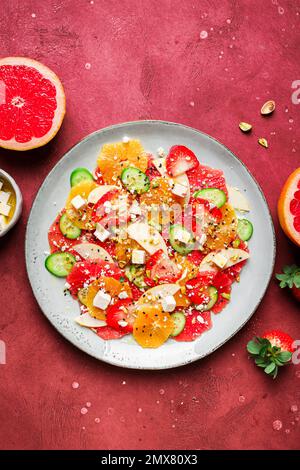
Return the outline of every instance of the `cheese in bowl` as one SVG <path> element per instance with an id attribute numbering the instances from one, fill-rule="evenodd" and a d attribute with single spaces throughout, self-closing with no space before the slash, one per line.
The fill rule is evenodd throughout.
<path id="1" fill-rule="evenodd" d="M 22 203 L 22 197 L 19 188 L 11 176 L 4 171 L 0 169 L 0 237 L 4 235 L 17 221 L 21 213 Z"/>

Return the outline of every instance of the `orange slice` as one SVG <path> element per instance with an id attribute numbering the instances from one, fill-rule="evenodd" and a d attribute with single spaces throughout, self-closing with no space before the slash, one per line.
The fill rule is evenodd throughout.
<path id="1" fill-rule="evenodd" d="M 296 245 L 300 246 L 300 168 L 297 168 L 289 177 L 285 183 L 282 189 L 278 203 L 278 211 L 279 221 L 282 228 L 285 233 Z"/>
<path id="2" fill-rule="evenodd" d="M 104 144 L 97 161 L 98 167 L 101 173 L 105 183 L 116 184 L 117 180 L 120 176 L 123 169 L 129 166 L 134 166 L 144 172 L 147 170 L 148 164 L 148 156 L 145 152 L 139 140 L 131 140 L 127 143 L 119 142 L 111 144 Z"/>
<path id="3" fill-rule="evenodd" d="M 71 203 L 72 199 L 76 196 L 80 195 L 83 199 L 87 200 L 89 193 L 98 186 L 95 182 L 91 181 L 82 181 L 82 182 L 73 187 L 70 192 L 66 204 L 66 213 L 70 220 L 72 220 L 75 225 L 81 229 L 91 230 L 96 226 L 92 220 L 92 207 L 86 205 L 82 210 L 76 210 Z"/>
<path id="4" fill-rule="evenodd" d="M 88 288 L 85 300 L 88 309 L 91 316 L 100 320 L 105 320 L 106 316 L 106 311 L 98 308 L 93 305 L 94 298 L 100 289 L 102 289 L 109 294 L 113 298 L 117 298 L 121 291 L 125 291 L 130 298 L 132 295 L 131 290 L 129 284 L 126 282 L 121 283 L 121 282 L 113 278 L 109 277 L 104 277 L 100 280 L 95 280 Z"/>
<path id="5" fill-rule="evenodd" d="M 205 246 L 209 251 L 221 249 L 230 244 L 233 239 L 236 238 L 237 228 L 237 219 L 234 208 L 226 202 L 220 209 L 222 213 L 222 218 L 220 222 L 216 225 L 208 225 L 206 246 Z"/>
<path id="6" fill-rule="evenodd" d="M 133 249 L 141 249 L 140 245 L 134 240 L 128 237 L 124 238 L 119 238 L 117 241 L 115 249 L 115 257 L 118 263 L 121 268 L 125 267 L 131 260 L 132 252 Z"/>
<path id="7" fill-rule="evenodd" d="M 157 304 L 149 305 L 151 304 L 145 304 L 138 307 L 137 312 L 137 317 L 134 323 L 133 330 L 133 336 L 140 346 L 147 348 L 156 348 L 162 345 L 169 337 L 174 327 L 172 318 L 169 313 L 163 312 L 161 306 Z"/>

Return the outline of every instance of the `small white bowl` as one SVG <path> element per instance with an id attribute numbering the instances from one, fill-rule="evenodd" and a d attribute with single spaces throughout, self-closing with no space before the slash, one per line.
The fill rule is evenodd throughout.
<path id="1" fill-rule="evenodd" d="M 1 169 L 0 170 L 0 179 L 6 180 L 10 183 L 13 188 L 15 192 L 16 198 L 16 205 L 14 213 L 12 218 L 10 221 L 2 231 L 0 231 L 0 237 L 4 236 L 16 223 L 19 219 L 21 215 L 22 209 L 23 198 L 19 187 L 13 178 L 8 173 Z"/>

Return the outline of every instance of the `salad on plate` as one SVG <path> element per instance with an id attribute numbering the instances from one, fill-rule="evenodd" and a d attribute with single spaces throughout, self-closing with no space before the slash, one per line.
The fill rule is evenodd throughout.
<path id="1" fill-rule="evenodd" d="M 248 241 L 253 233 L 252 223 L 243 215 L 251 209 L 243 192 L 227 185 L 223 172 L 200 163 L 194 152 L 183 145 L 174 145 L 166 152 L 161 147 L 155 155 L 145 150 L 139 140 L 124 137 L 123 141 L 103 145 L 97 160 L 96 170 L 91 171 L 83 167 L 74 169 L 70 176 L 70 189 L 66 203 L 49 229 L 48 236 L 51 254 L 45 260 L 46 269 L 55 276 L 67 279 L 64 287 L 80 304 L 80 315 L 74 320 L 83 327 L 91 329 L 104 340 L 118 339 L 131 333 L 135 341 L 143 348 L 157 348 L 169 339 L 180 341 L 194 341 L 212 326 L 211 315 L 220 313 L 231 300 L 231 285 L 240 279 L 242 269 L 249 257 Z"/>

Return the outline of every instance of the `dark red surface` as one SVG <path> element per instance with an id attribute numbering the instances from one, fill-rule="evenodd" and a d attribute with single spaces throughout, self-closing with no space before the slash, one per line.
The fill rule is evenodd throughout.
<path id="1" fill-rule="evenodd" d="M 291 412 L 291 406 L 300 404 L 300 366 L 290 366 L 273 382 L 248 360 L 244 347 L 251 336 L 272 328 L 281 327 L 294 337 L 300 338 L 299 305 L 273 281 L 261 305 L 252 319 L 239 334 L 211 356 L 189 366 L 169 371 L 147 372 L 124 370 L 98 362 L 79 351 L 61 337 L 41 313 L 30 290 L 24 264 L 24 233 L 29 210 L 38 188 L 49 171 L 70 147 L 92 131 L 118 122 L 142 119 L 163 119 L 187 124 L 213 135 L 236 153 L 248 166 L 262 186 L 274 218 L 278 245 L 277 267 L 299 260 L 299 250 L 292 246 L 279 228 L 276 213 L 276 203 L 281 186 L 290 172 L 299 165 L 300 133 L 300 107 L 291 102 L 292 82 L 299 79 L 299 40 L 300 2 L 295 0 L 187 1 L 143 1 L 67 0 L 32 1 L 2 0 L 0 19 L 0 55 L 24 55 L 42 61 L 61 76 L 67 96 L 67 115 L 57 139 L 45 148 L 23 154 L 0 150 L 1 166 L 15 177 L 23 192 L 25 203 L 22 219 L 16 228 L 0 241 L 1 271 L 1 304 L 0 337 L 7 345 L 7 365 L 0 365 L 0 448 L 46 449 L 71 448 L 124 449 L 128 448 L 225 449 L 295 449 L 299 447 L 299 412 Z M 260 106 L 268 99 L 275 99 L 277 106 L 274 116 L 264 119 L 259 114 Z M 252 135 L 243 135 L 237 127 L 240 120 L 250 121 L 254 127 Z M 268 151 L 257 144 L 257 137 L 267 137 L 270 146 Z M 276 419 L 282 421 L 282 429 L 277 431 L 271 426 Z M 81 415 L 80 410 L 88 402 L 92 403 L 87 414 Z M 200 39 L 200 31 L 208 31 L 207 39 Z M 74 381 L 80 384 L 78 389 L 71 388 Z"/>

